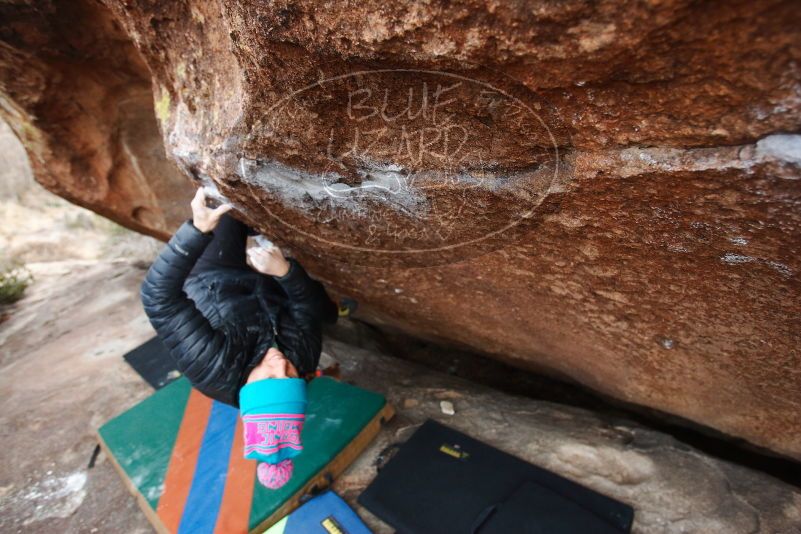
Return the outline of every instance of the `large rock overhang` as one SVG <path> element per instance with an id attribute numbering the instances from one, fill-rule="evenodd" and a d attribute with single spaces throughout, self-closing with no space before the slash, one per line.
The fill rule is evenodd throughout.
<path id="1" fill-rule="evenodd" d="M 185 218 L 193 184 L 203 184 L 237 205 L 237 215 L 287 247 L 337 294 L 358 298 L 364 319 L 446 343 L 467 346 L 520 367 L 568 377 L 617 398 L 674 413 L 795 458 L 801 458 L 800 260 L 801 154 L 801 14 L 792 1 L 714 4 L 678 1 L 646 6 L 629 2 L 496 4 L 492 2 L 329 4 L 323 10 L 314 2 L 106 2 L 4 3 L 0 33 L 0 112 L 25 144 L 37 179 L 50 190 L 141 232 L 164 238 Z"/>

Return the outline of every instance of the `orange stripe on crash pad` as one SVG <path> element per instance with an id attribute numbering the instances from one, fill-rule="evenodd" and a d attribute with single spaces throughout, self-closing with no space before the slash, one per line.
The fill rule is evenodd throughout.
<path id="1" fill-rule="evenodd" d="M 200 448 L 211 410 L 213 401 L 192 388 L 189 396 L 164 481 L 164 490 L 158 502 L 157 513 L 167 530 L 174 533 L 178 531 L 185 503 L 190 490 L 195 471 Z"/>
<path id="2" fill-rule="evenodd" d="M 242 420 L 238 417 L 233 444 L 231 450 L 225 488 L 220 509 L 215 528 L 215 534 L 246 534 L 248 531 L 257 464 L 256 460 L 248 460 L 244 458 L 244 432 Z"/>

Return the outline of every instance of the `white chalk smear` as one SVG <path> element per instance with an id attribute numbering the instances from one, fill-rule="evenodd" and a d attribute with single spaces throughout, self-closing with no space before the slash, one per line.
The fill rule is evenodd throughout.
<path id="1" fill-rule="evenodd" d="M 749 263 L 758 263 L 767 266 L 781 275 L 786 278 L 792 277 L 794 273 L 793 270 L 783 263 L 771 260 L 744 255 L 731 252 L 726 252 L 720 259 L 725 263 L 732 265 L 737 265 Z"/>
<path id="2" fill-rule="evenodd" d="M 0 504 L 0 514 L 6 517 L 20 518 L 24 526 L 50 518 L 66 518 L 73 514 L 82 503 L 86 495 L 86 489 L 87 475 L 85 471 L 77 471 L 61 476 L 45 475 L 45 478 L 38 480 L 27 486 L 4 498 Z"/>
<path id="3" fill-rule="evenodd" d="M 776 134 L 765 137 L 756 142 L 756 153 L 757 159 L 773 159 L 796 165 L 801 166 L 801 135 L 793 134 Z"/>

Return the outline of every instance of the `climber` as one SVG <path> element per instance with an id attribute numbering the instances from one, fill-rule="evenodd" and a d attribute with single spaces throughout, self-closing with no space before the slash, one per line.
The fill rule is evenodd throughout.
<path id="1" fill-rule="evenodd" d="M 226 213 L 233 207 L 226 203 L 213 208 L 206 205 L 206 194 L 201 186 L 191 203 L 193 218 L 182 225 L 162 250 L 147 273 L 141 288 L 141 299 L 151 323 L 175 360 L 178 368 L 197 390 L 214 399 L 240 408 L 245 430 L 245 456 L 268 462 L 259 466 L 259 480 L 271 487 L 280 487 L 291 475 L 291 458 L 301 451 L 300 436 L 305 410 L 305 377 L 316 370 L 321 352 L 323 323 L 336 321 L 337 309 L 321 284 L 310 277 L 296 260 L 286 258 L 277 246 L 247 248 L 248 227 Z"/>

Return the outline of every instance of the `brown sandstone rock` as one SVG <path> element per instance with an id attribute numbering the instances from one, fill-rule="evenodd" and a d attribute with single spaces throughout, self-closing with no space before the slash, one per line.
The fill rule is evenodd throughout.
<path id="1" fill-rule="evenodd" d="M 568 377 L 618 398 L 680 415 L 801 460 L 800 290 L 801 164 L 801 14 L 792 1 L 716 2 L 495 2 L 491 1 L 368 3 L 150 1 L 5 3 L 0 9 L 0 112 L 26 145 L 37 179 L 53 191 L 135 229 L 164 238 L 185 216 L 191 175 L 234 202 L 241 217 L 286 246 L 337 293 L 357 298 L 365 319 L 434 339 L 471 347 L 518 366 Z"/>

